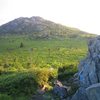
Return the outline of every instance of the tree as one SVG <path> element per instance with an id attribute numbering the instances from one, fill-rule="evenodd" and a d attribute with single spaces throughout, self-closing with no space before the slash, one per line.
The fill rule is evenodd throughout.
<path id="1" fill-rule="evenodd" d="M 20 48 L 23 48 L 24 46 L 25 45 L 21 42 L 20 44 Z"/>

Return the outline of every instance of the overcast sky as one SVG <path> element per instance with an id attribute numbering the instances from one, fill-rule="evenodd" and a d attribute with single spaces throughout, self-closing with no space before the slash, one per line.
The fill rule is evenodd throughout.
<path id="1" fill-rule="evenodd" d="M 67 26 L 75 27 L 80 29 L 91 33 L 100 34 L 100 0 L 0 0 L 0 25 L 1 25 L 16 18 L 20 17 L 24 17 L 39 16 L 44 18 L 55 22 L 60 23 Z"/>

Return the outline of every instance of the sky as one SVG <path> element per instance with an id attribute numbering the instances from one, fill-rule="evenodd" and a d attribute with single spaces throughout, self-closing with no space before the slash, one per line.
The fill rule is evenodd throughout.
<path id="1" fill-rule="evenodd" d="M 84 31 L 97 34 L 100 34 L 100 0 L 0 0 L 0 25 L 1 25 L 10 21 L 16 18 L 21 17 L 26 17 L 39 16 L 45 18 L 43 19 L 47 19 L 66 26 L 78 28 Z"/>

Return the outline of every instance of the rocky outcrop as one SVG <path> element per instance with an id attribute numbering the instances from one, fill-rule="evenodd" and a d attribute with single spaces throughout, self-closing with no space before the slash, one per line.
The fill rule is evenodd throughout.
<path id="1" fill-rule="evenodd" d="M 88 54 L 86 58 L 87 59 L 85 59 L 82 61 L 81 62 L 79 65 L 79 70 L 78 75 L 80 86 L 81 87 L 77 90 L 76 94 L 72 97 L 72 100 L 100 100 L 100 37 L 96 37 L 96 38 L 90 40 L 89 44 L 88 45 Z M 84 90 L 84 94 L 83 92 Z M 79 99 L 76 99 L 77 98 Z"/>

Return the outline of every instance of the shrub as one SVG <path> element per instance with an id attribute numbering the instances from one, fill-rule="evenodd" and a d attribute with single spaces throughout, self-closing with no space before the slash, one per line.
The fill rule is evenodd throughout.
<path id="1" fill-rule="evenodd" d="M 40 68 L 34 69 L 30 71 L 24 72 L 20 72 L 14 73 L 10 74 L 12 73 L 5 75 L 7 74 L 1 75 L 0 80 L 0 92 L 2 93 L 6 93 L 12 95 L 24 94 L 24 95 L 28 94 L 26 95 L 32 95 L 30 94 L 36 93 L 37 88 L 38 86 L 42 86 L 48 84 L 49 82 L 50 81 L 54 79 L 57 75 L 57 71 L 54 70 L 54 71 L 44 68 L 39 69 Z"/>
<path id="2" fill-rule="evenodd" d="M 39 68 L 37 69 L 33 69 L 33 70 L 35 77 L 35 81 L 37 82 L 38 86 L 41 86 L 47 84 L 51 81 L 56 78 L 57 74 L 57 71 L 53 69 L 52 70 L 47 68 Z"/>
<path id="3" fill-rule="evenodd" d="M 58 72 L 58 78 L 59 80 L 63 80 L 71 78 L 77 71 L 77 67 L 73 64 L 65 66 L 62 67 L 59 67 Z"/>
<path id="4" fill-rule="evenodd" d="M 4 69 L 1 65 L 0 68 L 0 76 L 3 72 L 4 73 L 5 70 Z"/>
<path id="5" fill-rule="evenodd" d="M 21 42 L 20 44 L 20 48 L 23 48 L 24 46 L 25 45 Z"/>
<path id="6" fill-rule="evenodd" d="M 3 77 L 3 75 L 0 79 L 0 92 L 4 92 L 2 93 L 7 92 L 5 93 L 13 95 L 20 94 L 28 94 L 26 95 L 34 93 L 36 90 L 36 86 L 37 88 L 36 83 L 34 77 L 32 73 L 24 72 L 22 73 L 11 74 Z"/>
<path id="7" fill-rule="evenodd" d="M 13 100 L 12 97 L 6 94 L 0 94 L 0 100 Z"/>

